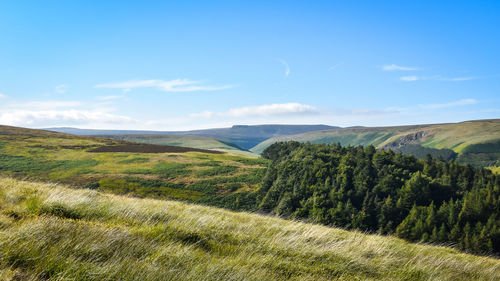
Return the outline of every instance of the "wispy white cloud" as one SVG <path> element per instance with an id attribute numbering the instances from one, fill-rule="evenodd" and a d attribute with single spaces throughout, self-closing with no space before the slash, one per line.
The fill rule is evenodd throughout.
<path id="1" fill-rule="evenodd" d="M 318 108 L 309 105 L 297 103 L 284 103 L 282 104 L 274 104 L 254 106 L 243 107 L 230 109 L 229 111 L 223 112 L 215 112 L 207 111 L 200 113 L 191 114 L 190 117 L 195 118 L 204 118 L 227 117 L 237 118 L 256 117 L 284 116 L 295 115 L 311 115 L 320 114 L 321 112 Z"/>
<path id="2" fill-rule="evenodd" d="M 0 113 L 0 124 L 4 124 L 18 126 L 28 126 L 74 124 L 111 123 L 109 124 L 121 123 L 125 123 L 134 121 L 131 117 L 123 116 L 97 110 L 82 110 L 78 109 L 56 110 L 58 109 L 50 110 L 30 110 L 18 109 L 16 110 L 11 110 Z"/>
<path id="3" fill-rule="evenodd" d="M 226 89 L 234 87 L 233 85 L 213 86 L 200 85 L 202 81 L 195 81 L 187 79 L 177 79 L 168 81 L 160 80 L 132 80 L 123 82 L 99 84 L 94 87 L 99 88 L 108 88 L 121 89 L 126 92 L 136 88 L 156 88 L 162 91 L 169 92 L 182 92 L 205 91 L 212 91 Z"/>
<path id="4" fill-rule="evenodd" d="M 399 113 L 399 111 L 395 109 L 373 109 L 359 108 L 357 109 L 337 109 L 332 112 L 333 117 L 334 116 L 345 116 L 349 115 L 356 116 L 378 116 L 383 115 L 394 114 Z"/>
<path id="5" fill-rule="evenodd" d="M 434 80 L 447 81 L 453 81 L 451 82 L 460 81 L 465 81 L 477 79 L 479 78 L 477 77 L 469 76 L 471 77 L 457 77 L 451 78 L 435 77 Z"/>
<path id="6" fill-rule="evenodd" d="M 297 103 L 285 103 L 283 104 L 275 104 L 255 106 L 244 107 L 232 109 L 228 112 L 230 116 L 236 117 L 255 116 L 265 116 L 278 115 L 313 114 L 317 114 L 320 112 L 318 108 L 309 105 Z"/>
<path id="7" fill-rule="evenodd" d="M 68 109 L 70 110 L 43 110 L 39 111 L 29 110 L 19 110 L 0 113 L 0 124 L 3 124 L 19 126 L 38 126 L 42 125 L 79 124 L 104 123 L 125 123 L 133 121 L 133 119 L 128 117 L 113 114 L 105 112 L 85 110 Z"/>
<path id="8" fill-rule="evenodd" d="M 0 124 L 19 126 L 39 127 L 60 126 L 81 125 L 89 127 L 98 127 L 101 125 L 108 127 L 112 127 L 116 124 L 129 125 L 136 121 L 129 117 L 113 113 L 114 108 L 104 107 L 94 104 L 88 104 L 78 101 L 63 101 L 53 100 L 51 101 L 29 101 L 25 102 L 15 101 L 0 103 Z"/>
<path id="9" fill-rule="evenodd" d="M 342 62 L 340 63 L 338 63 L 330 67 L 329 68 L 330 71 L 334 70 L 343 65 L 344 63 Z"/>
<path id="10" fill-rule="evenodd" d="M 12 102 L 11 107 L 16 108 L 20 108 L 38 110 L 44 110 L 62 108 L 68 108 L 82 106 L 83 104 L 82 102 L 78 101 L 56 101 L 52 100 L 54 101 L 32 101 L 20 103 L 13 103 Z"/>
<path id="11" fill-rule="evenodd" d="M 290 68 L 288 64 L 285 60 L 279 59 L 279 62 L 285 66 L 285 77 L 288 77 L 290 74 Z"/>
<path id="12" fill-rule="evenodd" d="M 470 105 L 478 103 L 478 101 L 474 99 L 462 99 L 460 100 L 454 101 L 446 103 L 422 105 L 423 108 L 431 109 L 435 109 L 452 107 L 461 106 Z"/>
<path id="13" fill-rule="evenodd" d="M 418 70 L 418 68 L 412 67 L 401 66 L 394 64 L 390 64 L 392 65 L 385 65 L 380 68 L 384 71 L 413 71 Z"/>
<path id="14" fill-rule="evenodd" d="M 453 77 L 449 78 L 440 76 L 433 76 L 429 77 L 421 76 L 403 76 L 399 79 L 403 81 L 410 82 L 420 80 L 427 80 L 442 81 L 457 82 L 478 79 L 479 77 L 472 76 L 466 77 Z"/>
<path id="15" fill-rule="evenodd" d="M 416 81 L 419 80 L 419 77 L 415 76 L 402 76 L 404 77 L 400 77 L 400 80 L 408 82 Z"/>
<path id="16" fill-rule="evenodd" d="M 0 99 L 5 98 L 6 98 L 6 95 L 2 93 L 0 93 Z"/>
<path id="17" fill-rule="evenodd" d="M 55 93 L 59 94 L 63 94 L 67 91 L 68 87 L 66 84 L 61 84 L 56 86 L 54 92 L 55 90 Z"/>

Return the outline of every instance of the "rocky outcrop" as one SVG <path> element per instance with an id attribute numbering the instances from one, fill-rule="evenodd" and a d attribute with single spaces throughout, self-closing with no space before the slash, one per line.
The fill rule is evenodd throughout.
<path id="1" fill-rule="evenodd" d="M 384 146 L 382 149 L 391 149 L 400 148 L 410 144 L 417 144 L 431 136 L 433 135 L 426 131 L 420 131 L 414 133 L 408 134 L 403 136 L 399 139 Z"/>

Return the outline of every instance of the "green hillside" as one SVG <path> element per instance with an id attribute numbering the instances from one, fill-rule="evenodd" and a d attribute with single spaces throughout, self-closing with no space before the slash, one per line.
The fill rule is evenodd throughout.
<path id="1" fill-rule="evenodd" d="M 222 151 L 231 152 L 248 155 L 252 155 L 252 153 L 242 150 L 236 147 L 212 137 L 189 135 L 165 135 L 143 134 L 144 135 L 136 134 L 130 135 L 100 135 L 99 137 L 116 139 L 133 142 L 142 143 L 164 145 L 168 145 L 188 147 L 203 149 L 217 150 Z"/>
<path id="2" fill-rule="evenodd" d="M 301 134 L 276 137 L 267 140 L 252 148 L 251 151 L 259 154 L 272 144 L 276 142 L 290 141 L 291 140 L 302 142 L 321 143 L 339 143 L 344 146 L 349 145 L 367 145 L 371 144 L 377 146 L 394 136 L 413 129 L 420 128 L 416 126 L 405 126 L 401 127 L 381 127 L 367 128 L 363 127 L 357 128 L 346 128 L 331 130 L 326 130 Z"/>
<path id="3" fill-rule="evenodd" d="M 173 146 L 141 145 L 125 141 L 74 135 L 4 126 L 0 126 L 0 174 L 45 181 L 66 183 L 76 186 L 121 194 L 128 194 L 141 197 L 170 198 L 199 202 L 211 202 L 217 198 L 243 191 L 255 190 L 267 165 L 265 160 L 238 154 Z"/>
<path id="4" fill-rule="evenodd" d="M 264 141 L 250 150 L 259 154 L 270 145 L 275 142 L 293 140 L 302 142 L 321 143 L 339 143 L 343 145 L 373 145 L 380 149 L 392 149 L 404 152 L 408 151 L 416 153 L 415 145 L 422 146 L 423 154 L 430 153 L 442 153 L 436 150 L 449 149 L 456 153 L 459 162 L 471 164 L 478 166 L 500 166 L 500 118 L 491 120 L 481 120 L 456 123 L 407 126 L 383 127 L 368 127 L 346 128 L 331 130 L 326 130 L 272 138 Z"/>
<path id="5" fill-rule="evenodd" d="M 89 190 L 77 190 L 58 185 L 20 181 L 9 178 L 0 178 L 0 280 L 260 280 L 488 280 L 500 280 L 500 260 L 465 254 L 449 248 L 408 243 L 400 239 L 347 231 L 341 229 L 291 221 L 242 212 L 237 213 L 215 208 L 192 205 L 175 201 L 163 201 L 116 196 Z"/>

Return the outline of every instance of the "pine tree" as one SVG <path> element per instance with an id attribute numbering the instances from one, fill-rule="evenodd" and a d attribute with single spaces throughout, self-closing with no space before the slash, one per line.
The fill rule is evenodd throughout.
<path id="1" fill-rule="evenodd" d="M 459 225 L 457 224 L 455 224 L 451 230 L 449 235 L 448 238 L 449 241 L 459 241 L 459 240 L 461 236 L 461 230 Z"/>
<path id="2" fill-rule="evenodd" d="M 396 236 L 403 238 L 410 239 L 414 239 L 414 228 L 415 224 L 417 221 L 417 209 L 416 205 L 413 205 L 409 215 L 406 217 L 396 229 Z"/>
<path id="3" fill-rule="evenodd" d="M 432 230 L 432 233 L 430 237 L 430 241 L 433 242 L 438 242 L 439 240 L 438 235 L 438 231 L 436 226 L 434 226 Z"/>
<path id="4" fill-rule="evenodd" d="M 436 241 L 440 242 L 444 242 L 448 240 L 447 238 L 448 238 L 447 236 L 445 224 L 443 223 L 439 229 L 438 236 L 437 234 L 437 239 Z"/>
<path id="5" fill-rule="evenodd" d="M 425 229 L 427 232 L 431 231 L 434 226 L 435 229 L 435 207 L 434 202 L 431 202 L 431 204 L 428 208 L 427 206 L 428 212 L 428 213 L 427 217 L 425 221 Z"/>
<path id="6" fill-rule="evenodd" d="M 469 223 L 467 223 L 464 228 L 462 237 L 460 239 L 460 245 L 462 249 L 468 250 L 472 248 L 471 242 L 472 235 L 471 231 L 471 227 Z"/>

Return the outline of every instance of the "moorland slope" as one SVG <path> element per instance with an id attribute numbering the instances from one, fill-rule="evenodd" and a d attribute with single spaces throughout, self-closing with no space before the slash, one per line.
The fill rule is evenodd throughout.
<path id="1" fill-rule="evenodd" d="M 115 139 L 132 142 L 149 144 L 164 145 L 188 147 L 192 148 L 213 150 L 229 152 L 247 155 L 253 155 L 251 153 L 230 143 L 226 143 L 214 137 L 205 136 L 187 135 L 142 134 L 130 134 L 126 135 L 115 134 L 111 135 L 100 135 L 98 137 Z"/>
<path id="2" fill-rule="evenodd" d="M 455 280 L 500 280 L 500 260 L 465 254 L 451 248 L 407 243 L 397 238 L 366 234 L 242 212 L 233 212 L 211 207 L 193 205 L 180 202 L 130 198 L 85 190 L 77 190 L 58 185 L 21 181 L 10 178 L 0 178 L 0 280 L 260 280 Z"/>
<path id="3" fill-rule="evenodd" d="M 249 157 L 238 154 L 173 146 L 138 144 L 126 141 L 83 136 L 78 136 L 47 131 L 4 126 L 0 126 L 0 174 L 22 178 L 26 177 L 44 181 L 65 183 L 76 186 L 121 194 L 128 194 L 141 197 L 168 198 L 200 202 L 210 202 L 217 198 L 237 192 L 255 190 L 262 177 L 267 161 L 256 157 Z"/>

